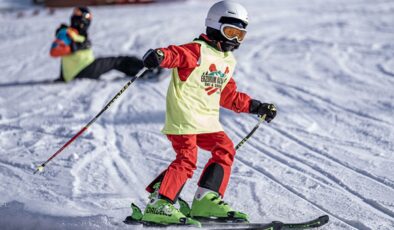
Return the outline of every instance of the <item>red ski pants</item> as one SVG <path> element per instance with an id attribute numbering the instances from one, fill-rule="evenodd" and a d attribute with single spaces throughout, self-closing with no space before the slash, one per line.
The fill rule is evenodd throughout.
<path id="1" fill-rule="evenodd" d="M 163 173 L 150 184 L 147 189 L 148 191 L 152 192 L 152 187 L 155 182 L 161 180 L 161 184 L 159 194 L 164 196 L 172 200 L 176 200 L 182 188 L 188 179 L 192 177 L 193 173 L 196 168 L 198 147 L 211 152 L 212 156 L 206 165 L 199 181 L 199 186 L 213 190 L 217 192 L 222 196 L 224 195 L 226 188 L 228 184 L 235 153 L 234 145 L 227 135 L 223 131 L 214 133 L 189 135 L 166 135 L 171 142 L 176 154 L 176 158 Z"/>

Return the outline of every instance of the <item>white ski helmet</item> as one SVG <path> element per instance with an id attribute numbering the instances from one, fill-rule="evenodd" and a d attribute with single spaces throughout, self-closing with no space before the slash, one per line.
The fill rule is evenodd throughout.
<path id="1" fill-rule="evenodd" d="M 220 21 L 223 17 L 226 18 L 233 18 L 242 21 L 246 26 L 248 23 L 248 13 L 246 9 L 240 4 L 232 1 L 221 1 L 216 3 L 209 9 L 209 10 L 208 14 L 206 18 L 205 25 L 206 27 L 210 27 L 217 30 L 220 30 L 221 28 L 222 23 Z"/>

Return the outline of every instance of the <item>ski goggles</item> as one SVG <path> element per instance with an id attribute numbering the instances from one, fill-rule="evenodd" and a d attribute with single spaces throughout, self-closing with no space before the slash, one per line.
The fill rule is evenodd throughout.
<path id="1" fill-rule="evenodd" d="M 222 34 L 226 39 L 231 40 L 236 39 L 240 44 L 244 39 L 246 35 L 247 31 L 247 30 L 230 24 L 222 24 L 221 28 L 221 32 Z"/>

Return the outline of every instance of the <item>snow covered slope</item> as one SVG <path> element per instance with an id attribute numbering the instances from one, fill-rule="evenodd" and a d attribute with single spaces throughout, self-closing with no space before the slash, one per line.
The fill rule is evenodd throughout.
<path id="1" fill-rule="evenodd" d="M 248 93 L 254 98 L 278 104 L 278 117 L 270 124 L 264 124 L 238 153 L 228 191 L 225 199 L 235 207 L 250 214 L 252 221 L 298 221 L 324 214 L 330 215 L 331 221 L 324 229 L 361 229 L 384 230 L 394 229 L 394 22 L 394 1 L 346 0 L 310 0 L 306 1 L 286 0 L 243 0 L 244 5 L 250 12 L 250 24 L 246 41 L 235 54 L 238 59 L 238 68 L 234 76 L 240 90 Z M 67 22 L 72 9 L 61 9 L 51 15 L 43 9 L 38 16 L 30 10 L 24 10 L 24 17 L 17 17 L 17 13 L 0 13 L 0 229 L 22 228 L 29 229 L 94 229 L 133 228 L 121 222 L 130 211 L 130 201 L 142 206 L 147 202 L 144 186 L 174 159 L 173 151 L 165 136 L 160 133 L 164 120 L 166 89 L 170 79 L 158 83 L 138 81 L 80 138 L 48 165 L 44 173 L 32 175 L 35 166 L 43 162 L 99 112 L 104 105 L 122 88 L 126 81 L 110 81 L 120 73 L 112 72 L 105 76 L 103 81 L 81 80 L 65 84 L 43 84 L 38 82 L 56 78 L 59 71 L 59 61 L 50 58 L 48 52 L 56 27 L 62 22 Z M 189 1 L 177 4 L 93 8 L 94 20 L 91 31 L 95 54 L 99 56 L 120 55 L 143 55 L 149 48 L 189 42 L 203 31 L 206 12 L 213 1 Z M 221 120 L 229 136 L 237 143 L 258 121 L 254 116 L 222 110 Z M 196 189 L 195 184 L 209 153 L 200 151 L 198 168 L 194 177 L 185 187 L 182 196 L 190 202 Z"/>
<path id="2" fill-rule="evenodd" d="M 27 8 L 33 6 L 33 4 L 32 0 L 0 0 L 0 10 L 7 10 L 14 9 Z"/>

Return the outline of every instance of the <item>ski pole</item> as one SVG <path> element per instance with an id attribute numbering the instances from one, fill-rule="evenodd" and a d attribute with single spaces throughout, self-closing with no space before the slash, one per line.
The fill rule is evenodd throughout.
<path id="1" fill-rule="evenodd" d="M 258 118 L 259 116 L 259 120 L 258 122 L 255 126 L 251 131 L 252 132 L 249 132 L 247 136 L 240 141 L 235 148 L 235 150 L 237 150 L 251 137 L 258 128 L 263 121 L 265 120 L 266 114 L 265 114 L 261 116 L 259 114 Z"/>
<path id="2" fill-rule="evenodd" d="M 130 85 L 137 79 L 143 75 L 147 70 L 146 66 L 137 73 L 135 77 L 128 81 L 124 86 L 105 106 L 94 118 L 77 133 L 68 141 L 58 150 L 49 158 L 36 169 L 33 174 L 35 174 L 40 171 L 41 172 L 43 171 L 45 166 L 54 158 L 59 154 L 69 145 L 76 139 L 94 123 L 112 104 L 119 96 L 125 92 Z"/>

